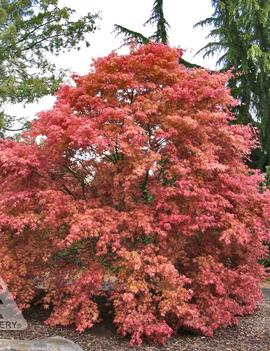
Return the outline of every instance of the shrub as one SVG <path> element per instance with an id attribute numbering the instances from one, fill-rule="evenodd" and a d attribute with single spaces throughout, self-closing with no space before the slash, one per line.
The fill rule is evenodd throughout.
<path id="1" fill-rule="evenodd" d="M 114 307 L 114 321 L 121 335 L 131 335 L 131 344 L 141 344 L 143 337 L 162 344 L 180 328 L 210 335 L 219 327 L 238 323 L 238 317 L 254 311 L 261 295 L 258 285 L 264 274 L 264 269 L 256 262 L 266 254 L 263 242 L 269 240 L 269 192 L 262 188 L 262 177 L 258 172 L 249 169 L 244 162 L 255 144 L 253 130 L 248 126 L 233 125 L 233 116 L 229 109 L 236 104 L 225 85 L 230 74 L 210 73 L 201 69 L 188 69 L 178 64 L 181 51 L 159 44 L 151 44 L 130 50 L 130 54 L 120 56 L 114 53 L 94 61 L 91 72 L 84 76 L 74 76 L 74 86 L 65 85 L 59 90 L 54 109 L 40 113 L 20 141 L 2 140 L 0 146 L 0 225 L 1 233 L 0 264 L 2 275 L 22 307 L 26 309 L 37 295 L 37 287 L 41 285 L 44 289 L 43 306 L 53 308 L 48 323 L 52 325 L 76 325 L 81 332 L 100 320 L 96 297 L 103 294 Z M 109 290 L 103 287 L 112 280 Z"/>

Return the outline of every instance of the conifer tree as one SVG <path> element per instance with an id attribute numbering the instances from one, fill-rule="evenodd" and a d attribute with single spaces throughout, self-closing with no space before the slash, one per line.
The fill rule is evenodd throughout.
<path id="1" fill-rule="evenodd" d="M 260 167 L 263 171 L 266 166 L 270 164 L 270 110 L 269 106 L 270 96 L 270 81 L 269 77 L 270 69 L 270 38 L 269 33 L 270 19 L 269 15 L 270 7 L 270 1 L 252 0 L 213 0 L 212 4 L 214 8 L 214 12 L 212 16 L 198 23 L 197 25 L 204 26 L 210 25 L 214 28 L 210 31 L 209 37 L 213 39 L 202 50 L 207 56 L 216 53 L 222 53 L 217 63 L 221 65 L 224 70 L 231 68 L 235 74 L 234 78 L 230 80 L 230 86 L 232 90 L 232 94 L 240 101 L 240 105 L 236 109 L 238 123 L 242 123 L 246 124 L 250 123 L 259 128 L 262 150 L 253 155 L 253 167 Z"/>
<path id="2" fill-rule="evenodd" d="M 168 45 L 169 41 L 168 34 L 168 30 L 170 26 L 168 22 L 165 17 L 164 10 L 163 6 L 164 4 L 163 0 L 155 0 L 153 6 L 150 18 L 143 24 L 146 25 L 150 24 L 155 26 L 155 30 L 153 34 L 149 37 L 147 37 L 141 33 L 117 24 L 115 24 L 115 31 L 116 35 L 123 35 L 124 39 L 124 45 L 128 45 L 134 41 L 140 44 L 146 44 L 150 42 L 150 41 L 164 44 Z M 178 62 L 189 68 L 201 67 L 197 65 L 189 62 L 180 57 Z"/>

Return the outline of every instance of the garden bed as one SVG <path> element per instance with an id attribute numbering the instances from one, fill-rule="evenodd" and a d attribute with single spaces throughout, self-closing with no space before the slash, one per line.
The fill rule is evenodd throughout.
<path id="1" fill-rule="evenodd" d="M 242 318 L 240 326 L 218 330 L 213 338 L 202 337 L 184 333 L 171 339 L 165 347 L 160 347 L 146 343 L 140 349 L 142 351 L 202 351 L 263 351 L 270 350 L 270 288 L 269 284 L 263 284 L 263 289 L 265 297 L 265 301 L 253 315 Z M 31 339 L 58 335 L 72 340 L 77 343 L 86 351 L 119 351 L 130 350 L 128 343 L 128 339 L 118 336 L 109 318 L 90 330 L 79 335 L 74 328 L 52 328 L 44 325 L 43 322 L 47 316 L 47 312 L 36 308 L 24 313 L 29 325 L 26 331 L 0 331 L 0 338 L 8 338 Z M 136 346 L 133 350 L 139 350 Z"/>

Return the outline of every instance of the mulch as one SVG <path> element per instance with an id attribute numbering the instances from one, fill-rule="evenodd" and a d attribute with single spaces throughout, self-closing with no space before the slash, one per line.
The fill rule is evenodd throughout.
<path id="1" fill-rule="evenodd" d="M 212 338 L 183 333 L 171 339 L 164 347 L 160 347 L 146 343 L 140 348 L 135 346 L 132 350 L 151 351 L 207 351 L 211 350 L 216 351 L 270 351 L 270 283 L 262 285 L 262 287 L 265 297 L 264 303 L 260 305 L 258 309 L 253 315 L 241 318 L 241 323 L 237 326 L 218 330 Z M 38 308 L 34 308 L 24 314 L 28 322 L 28 329 L 24 331 L 0 331 L 0 338 L 23 339 L 30 339 L 41 338 L 51 336 L 61 336 L 69 339 L 81 346 L 84 351 L 118 351 L 131 350 L 128 343 L 128 338 L 118 336 L 115 329 L 112 324 L 110 319 L 105 320 L 100 324 L 81 334 L 77 333 L 73 327 L 63 327 L 51 328 L 42 323 L 47 317 L 47 312 Z"/>

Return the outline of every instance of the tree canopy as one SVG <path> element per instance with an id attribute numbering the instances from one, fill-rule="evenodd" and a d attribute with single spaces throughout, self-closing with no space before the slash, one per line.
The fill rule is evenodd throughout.
<path id="1" fill-rule="evenodd" d="M 91 72 L 84 76 L 74 76 L 74 85 L 63 85 L 57 94 L 57 101 L 53 109 L 41 113 L 19 140 L 0 140 L 0 231 L 1 235 L 0 258 L 1 274 L 22 308 L 28 308 L 40 295 L 37 286 L 44 287 L 40 303 L 50 310 L 49 325 L 76 325 L 78 331 L 83 331 L 99 321 L 97 297 L 101 296 L 113 306 L 114 321 L 119 333 L 131 335 L 131 344 L 141 344 L 144 338 L 162 344 L 181 328 L 209 335 L 217 328 L 237 323 L 239 317 L 254 311 L 262 294 L 258 284 L 264 275 L 264 268 L 257 262 L 267 251 L 262 241 L 269 241 L 269 191 L 263 188 L 263 179 L 259 172 L 252 171 L 244 162 L 254 144 L 252 127 L 231 124 L 233 117 L 230 110 L 236 103 L 226 86 L 229 74 L 213 73 L 200 69 L 188 69 L 178 63 L 182 52 L 166 45 L 153 43 L 135 48 L 127 55 L 114 54 L 95 60 Z"/>
<path id="2" fill-rule="evenodd" d="M 89 13 L 80 18 L 76 18 L 75 11 L 67 7 L 60 7 L 57 0 L 0 0 L 0 101 L 2 117 L 0 123 L 2 128 L 8 128 L 8 124 L 9 120 L 4 118 L 4 103 L 31 102 L 45 95 L 54 93 L 62 80 L 63 76 L 63 72 L 57 71 L 55 66 L 50 59 L 50 55 L 57 55 L 65 50 L 69 50 L 73 48 L 79 48 L 81 44 L 86 45 L 90 44 L 85 40 L 88 33 L 95 30 L 95 21 L 98 16 Z"/>

